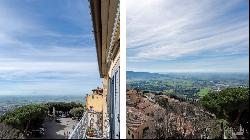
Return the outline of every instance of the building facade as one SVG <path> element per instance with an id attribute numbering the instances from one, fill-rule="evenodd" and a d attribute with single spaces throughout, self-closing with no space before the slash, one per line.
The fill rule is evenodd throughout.
<path id="1" fill-rule="evenodd" d="M 95 39 L 95 43 L 98 63 L 100 78 L 102 78 L 102 89 L 98 88 L 94 90 L 92 94 L 86 96 L 86 106 L 87 110 L 84 114 L 82 118 L 68 139 L 84 139 L 86 138 L 91 139 L 95 138 L 112 139 L 120 139 L 120 19 L 119 0 L 89 0 L 92 20 L 93 26 L 93 34 Z"/>
<path id="2" fill-rule="evenodd" d="M 101 113 L 103 112 L 103 90 L 98 88 L 93 90 L 92 89 L 92 94 L 86 96 L 86 109 L 90 111 L 93 111 Z"/>
<path id="3" fill-rule="evenodd" d="M 97 53 L 97 57 L 100 75 L 103 80 L 103 128 L 104 136 L 115 139 L 120 138 L 120 87 L 120 28 L 120 13 L 119 6 L 120 0 L 90 0 L 90 6 L 92 19 L 94 36 Z"/>
<path id="4" fill-rule="evenodd" d="M 152 124 L 152 123 L 149 117 L 146 115 L 140 110 L 133 107 L 127 107 L 127 113 L 126 124 L 127 122 L 126 129 L 126 138 L 129 139 L 143 139 L 147 135 L 148 131 Z"/>

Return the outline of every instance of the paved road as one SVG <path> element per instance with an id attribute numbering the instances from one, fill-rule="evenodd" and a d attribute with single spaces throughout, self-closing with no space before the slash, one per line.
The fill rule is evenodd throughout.
<path id="1" fill-rule="evenodd" d="M 61 123 L 58 123 L 52 120 L 53 121 L 48 121 L 44 124 L 45 128 L 45 136 L 41 138 L 43 139 L 67 139 L 67 138 L 73 130 L 73 126 L 76 126 L 78 122 L 79 121 L 73 120 L 70 118 L 61 118 L 58 120 L 61 120 Z M 67 134 L 68 131 L 68 136 Z"/>

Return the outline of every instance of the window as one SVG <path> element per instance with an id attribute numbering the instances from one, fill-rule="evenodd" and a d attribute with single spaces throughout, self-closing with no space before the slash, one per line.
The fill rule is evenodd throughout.
<path id="1" fill-rule="evenodd" d="M 92 99 L 94 99 L 94 95 L 92 95 Z"/>
<path id="2" fill-rule="evenodd" d="M 150 127 L 145 127 L 143 130 L 143 137 L 145 137 L 147 135 L 149 128 Z"/>
<path id="3" fill-rule="evenodd" d="M 130 135 L 130 131 L 128 129 L 128 135 Z"/>

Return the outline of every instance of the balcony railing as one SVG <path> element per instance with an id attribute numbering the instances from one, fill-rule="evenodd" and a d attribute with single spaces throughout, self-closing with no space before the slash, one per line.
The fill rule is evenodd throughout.
<path id="1" fill-rule="evenodd" d="M 83 116 L 80 121 L 74 129 L 72 133 L 71 134 L 68 139 L 85 139 L 86 137 L 86 133 L 88 126 L 88 121 L 87 110 L 83 115 Z"/>

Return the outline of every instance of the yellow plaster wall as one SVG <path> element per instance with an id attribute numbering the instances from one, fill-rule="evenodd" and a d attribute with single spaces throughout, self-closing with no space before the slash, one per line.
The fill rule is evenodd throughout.
<path id="1" fill-rule="evenodd" d="M 94 111 L 98 112 L 102 112 L 103 110 L 103 96 L 98 94 L 90 94 L 92 95 L 88 95 L 86 98 L 86 107 L 89 111 L 90 109 L 91 105 L 92 106 Z"/>

